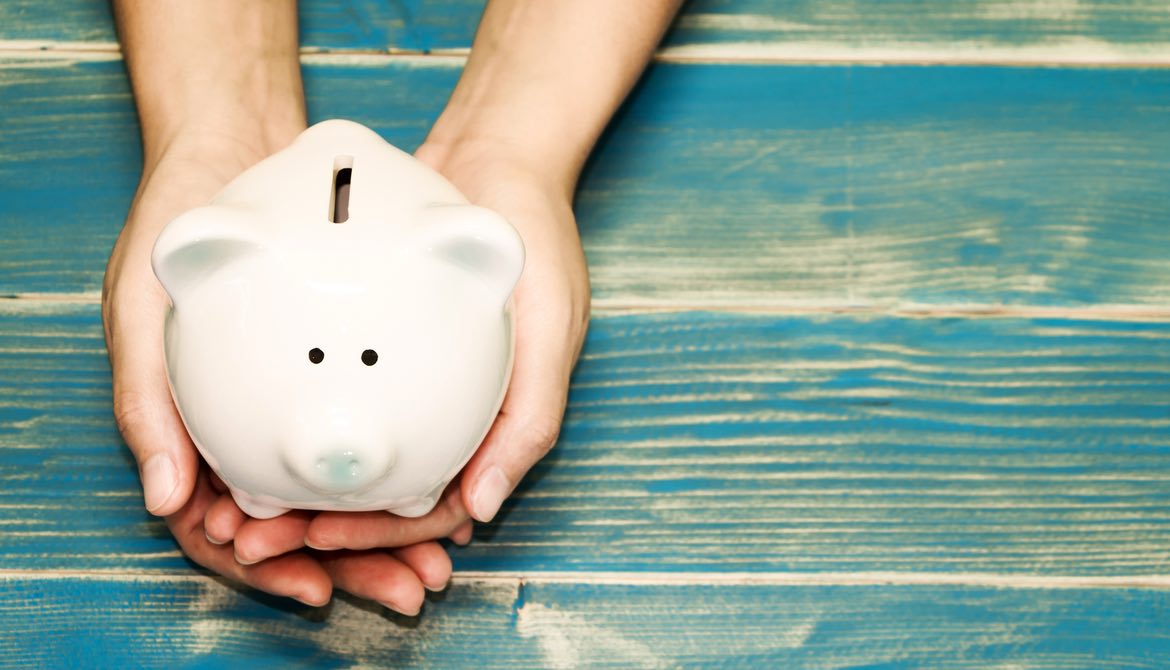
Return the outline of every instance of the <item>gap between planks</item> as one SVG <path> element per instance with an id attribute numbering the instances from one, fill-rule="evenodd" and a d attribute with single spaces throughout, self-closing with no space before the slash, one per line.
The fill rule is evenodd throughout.
<path id="1" fill-rule="evenodd" d="M 762 586 L 949 586 L 1020 589 L 1170 589 L 1170 575 L 1094 576 L 1057 575 L 1053 576 L 976 573 L 825 572 L 820 573 L 772 572 L 651 572 L 455 571 L 452 576 L 452 583 L 469 584 L 569 584 L 615 586 L 703 586 L 707 585 Z M 180 583 L 225 579 L 192 572 L 188 574 L 135 573 L 112 569 L 108 570 L 0 570 L 0 581 L 27 580 L 131 581 L 157 583 Z"/>
<path id="2" fill-rule="evenodd" d="M 784 316 L 884 316 L 902 318 L 1045 318 L 1098 321 L 1170 322 L 1170 306 L 1096 304 L 1088 306 L 1054 306 L 967 304 L 933 304 L 911 303 L 862 305 L 837 303 L 811 304 L 743 304 L 687 302 L 681 303 L 630 302 L 605 300 L 593 300 L 592 309 L 593 316 L 606 316 L 693 311 Z M 16 307 L 42 305 L 100 305 L 102 296 L 97 292 L 79 293 L 13 293 L 0 295 L 0 306 Z"/>
<path id="3" fill-rule="evenodd" d="M 818 42 L 763 43 L 725 43 L 673 46 L 659 49 L 652 58 L 655 62 L 697 64 L 876 66 L 887 65 L 1049 67 L 1170 68 L 1170 44 L 1139 49 L 1123 49 L 1106 43 L 1071 41 L 1040 46 L 1012 47 L 973 43 L 943 44 L 914 43 L 877 47 L 854 47 Z M 446 48 L 427 51 L 400 49 L 327 49 L 309 46 L 300 48 L 302 64 L 379 65 L 394 61 L 407 64 L 461 67 L 469 54 L 470 48 Z M 109 42 L 67 42 L 32 40 L 0 40 L 0 58 L 109 61 L 121 59 L 120 45 Z"/>

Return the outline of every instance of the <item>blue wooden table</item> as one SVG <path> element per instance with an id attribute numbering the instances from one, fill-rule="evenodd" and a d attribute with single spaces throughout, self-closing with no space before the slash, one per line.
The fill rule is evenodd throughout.
<path id="1" fill-rule="evenodd" d="M 140 163 L 134 108 L 104 1 L 4 0 L 0 22 L 0 667 L 637 667 L 1170 668 L 1170 6 L 1163 0 L 998 0 L 855 2 L 848 0 L 696 0 L 687 7 L 646 76 L 601 143 L 582 180 L 577 208 L 594 282 L 594 323 L 574 380 L 561 443 L 469 547 L 452 549 L 456 579 L 411 619 L 342 596 L 321 610 L 256 594 L 212 578 L 184 560 L 163 524 L 143 511 L 135 467 L 114 426 L 98 304 L 104 262 L 134 190 Z M 305 73 L 311 118 L 352 117 L 408 149 L 418 144 L 456 80 L 482 5 L 474 0 L 320 2 L 301 2 Z"/>

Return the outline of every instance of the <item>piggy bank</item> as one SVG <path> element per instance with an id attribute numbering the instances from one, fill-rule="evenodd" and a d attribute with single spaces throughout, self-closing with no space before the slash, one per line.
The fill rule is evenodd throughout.
<path id="1" fill-rule="evenodd" d="M 172 395 L 189 434 L 209 465 L 224 480 L 241 509 L 255 518 L 271 518 L 291 508 L 356 511 L 384 510 L 405 516 L 425 515 L 481 442 L 499 410 L 511 374 L 513 343 L 510 294 L 523 269 L 523 246 L 515 230 L 497 213 L 472 205 L 442 176 L 358 124 L 333 119 L 311 127 L 288 147 L 241 174 L 204 206 L 185 213 L 164 227 L 153 250 L 152 267 L 173 303 L 164 323 L 166 364 Z"/>

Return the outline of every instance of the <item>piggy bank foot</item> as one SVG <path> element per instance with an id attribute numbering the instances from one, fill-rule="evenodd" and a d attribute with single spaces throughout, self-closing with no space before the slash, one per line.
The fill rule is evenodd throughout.
<path id="1" fill-rule="evenodd" d="M 248 494 L 232 489 L 231 493 L 236 503 L 244 513 L 253 518 L 258 519 L 267 519 L 279 516 L 289 511 L 289 508 L 258 502 Z"/>
<path id="2" fill-rule="evenodd" d="M 385 511 L 404 517 L 420 517 L 428 513 L 435 505 L 437 501 L 437 496 L 425 496 L 412 498 Z"/>

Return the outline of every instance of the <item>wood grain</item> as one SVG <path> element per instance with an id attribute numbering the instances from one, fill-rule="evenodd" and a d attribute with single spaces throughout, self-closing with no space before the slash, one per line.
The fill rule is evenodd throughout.
<path id="1" fill-rule="evenodd" d="M 1170 55 L 1170 10 L 1162 0 L 1077 0 L 965 0 L 947 3 L 901 0 L 868 3 L 851 0 L 691 0 L 665 41 L 669 53 L 709 58 L 752 57 L 805 60 L 810 59 L 1039 60 L 1067 61 L 1166 60 Z M 300 7 L 302 44 L 313 51 L 430 51 L 470 47 L 484 0 L 406 0 L 390 3 L 373 0 L 301 0 Z M 107 3 L 100 0 L 71 0 L 49 4 L 32 0 L 9 0 L 0 7 L 0 39 L 33 47 L 70 48 L 113 44 L 115 37 Z"/>
<path id="2" fill-rule="evenodd" d="M 599 307 L 900 308 L 927 305 L 1089 307 L 1120 305 L 1160 308 L 1170 303 L 1170 226 L 1164 225 L 1170 199 L 1164 180 L 1170 164 L 1170 70 L 1140 70 L 958 67 L 841 67 L 660 64 L 653 68 L 602 142 L 582 181 L 577 208 Z M 0 101 L 8 117 L 0 132 L 0 293 L 86 293 L 95 300 L 107 255 L 136 184 L 138 146 L 132 105 L 120 61 L 2 61 Z M 346 64 L 315 62 L 305 67 L 312 118 L 345 117 L 364 122 L 406 149 L 419 144 L 458 75 L 458 65 L 415 58 Z"/>
<path id="3" fill-rule="evenodd" d="M 457 569 L 502 571 L 863 572 L 1111 576 L 1165 574 L 1170 543 L 1170 346 L 1170 323 L 1019 319 L 916 319 L 838 316 L 765 316 L 685 312 L 598 316 L 575 377 L 560 445 L 531 474 L 495 524 L 479 529 L 474 545 L 454 552 Z M 20 300 L 0 304 L 0 568 L 188 573 L 164 527 L 142 511 L 135 469 L 113 425 L 97 307 Z"/>
<path id="4" fill-rule="evenodd" d="M 735 585 L 654 586 L 458 581 L 443 594 L 431 597 L 417 620 L 390 614 L 374 605 L 337 597 L 328 608 L 318 610 L 238 591 L 206 579 L 148 579 L 30 578 L 0 575 L 6 596 L 0 602 L 0 667 L 169 667 L 298 668 L 384 667 L 571 668 L 761 667 L 1032 668 L 1104 667 L 1157 668 L 1170 651 L 1170 593 L 1164 591 L 942 587 L 824 586 L 790 587 Z"/>

